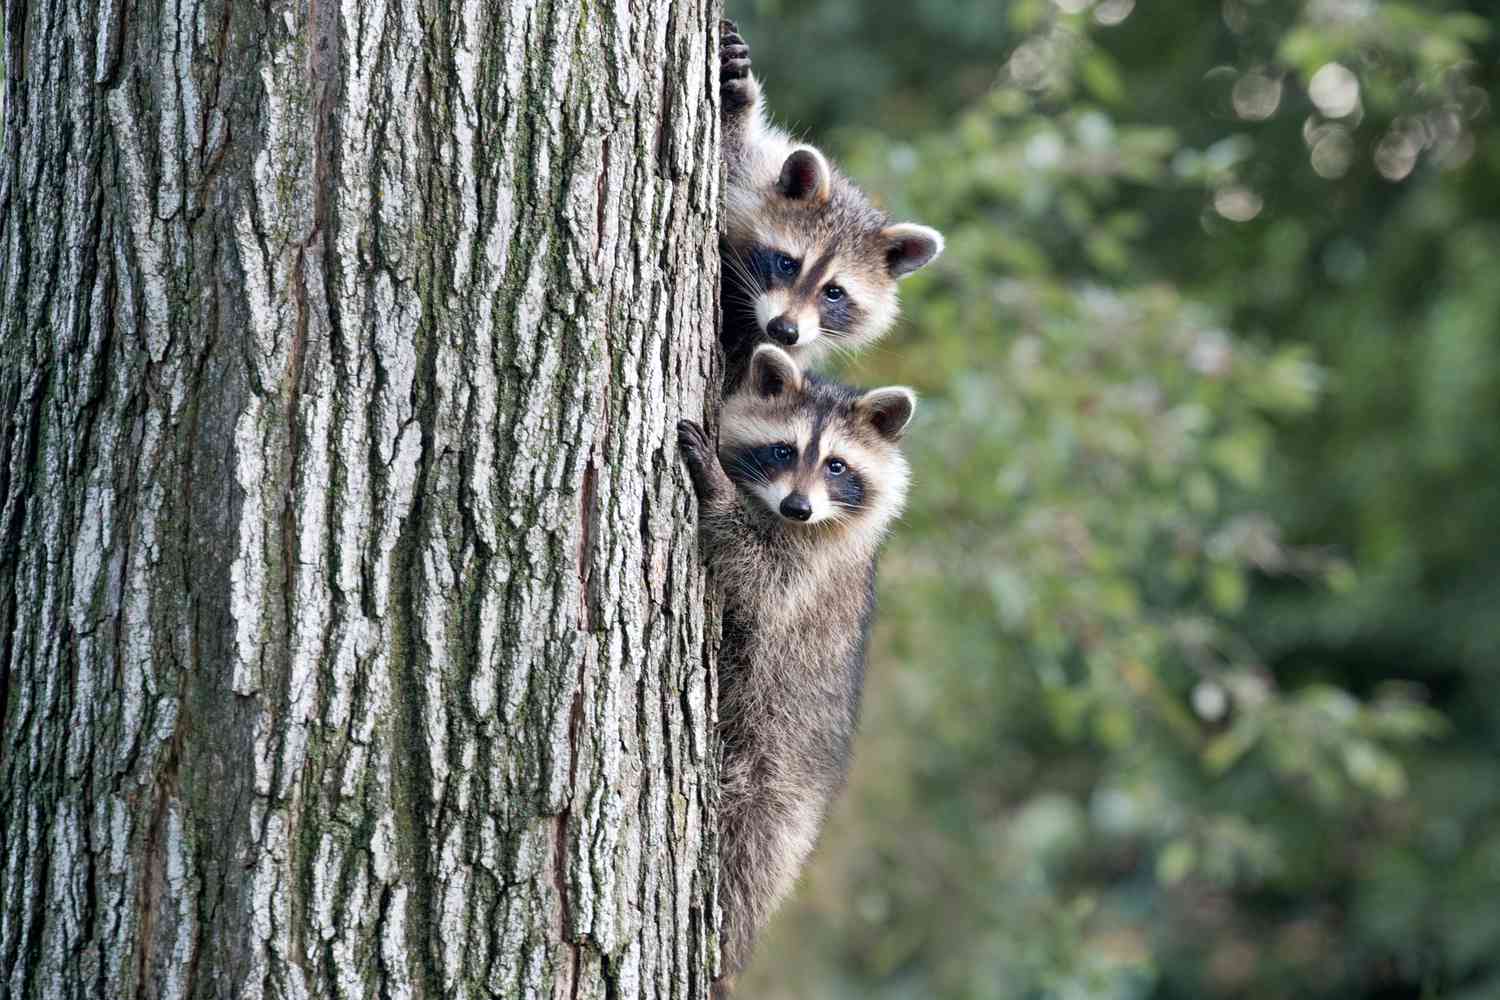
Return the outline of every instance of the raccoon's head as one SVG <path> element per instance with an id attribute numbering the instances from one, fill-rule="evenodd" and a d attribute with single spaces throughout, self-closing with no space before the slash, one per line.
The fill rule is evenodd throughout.
<path id="1" fill-rule="evenodd" d="M 864 391 L 803 374 L 788 354 L 772 344 L 757 347 L 740 388 L 725 401 L 720 430 L 720 460 L 726 472 L 752 504 L 793 531 L 817 530 L 876 541 L 904 506 L 909 473 L 898 443 L 914 411 L 916 395 L 907 387 L 889 387 Z"/>
<path id="2" fill-rule="evenodd" d="M 815 149 L 801 146 L 787 155 L 773 184 L 730 189 L 726 202 L 725 295 L 726 320 L 741 323 L 755 322 L 764 337 L 788 349 L 800 363 L 809 364 L 828 349 L 861 348 L 887 332 L 898 312 L 896 282 L 931 262 L 943 249 L 943 237 L 934 229 L 912 223 L 893 223 Z"/>

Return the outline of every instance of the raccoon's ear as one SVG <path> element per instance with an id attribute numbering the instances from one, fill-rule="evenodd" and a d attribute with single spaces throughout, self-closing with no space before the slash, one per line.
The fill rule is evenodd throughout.
<path id="1" fill-rule="evenodd" d="M 944 247 L 944 239 L 938 231 L 929 227 L 912 223 L 903 223 L 890 226 L 881 231 L 881 237 L 887 242 L 886 259 L 891 276 L 901 278 L 927 265 L 941 253 Z"/>
<path id="2" fill-rule="evenodd" d="M 889 441 L 899 440 L 913 415 L 916 403 L 916 394 L 904 385 L 869 390 L 857 402 L 856 407 L 879 435 Z"/>
<path id="3" fill-rule="evenodd" d="M 800 390 L 802 383 L 802 375 L 797 365 L 785 351 L 772 344 L 761 344 L 756 349 L 749 364 L 749 386 L 758 396 L 769 399 Z"/>
<path id="4" fill-rule="evenodd" d="M 783 164 L 777 184 L 778 190 L 787 197 L 794 200 L 811 200 L 820 202 L 828 200 L 831 187 L 831 175 L 829 166 L 823 156 L 816 150 L 809 147 L 802 147 L 790 154 Z"/>

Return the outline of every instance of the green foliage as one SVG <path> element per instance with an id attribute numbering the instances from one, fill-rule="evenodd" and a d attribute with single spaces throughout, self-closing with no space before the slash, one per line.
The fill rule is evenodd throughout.
<path id="1" fill-rule="evenodd" d="M 909 441 L 917 477 L 912 506 L 885 559 L 878 650 L 854 779 L 795 911 L 781 919 L 752 992 L 764 997 L 1476 997 L 1500 994 L 1500 717 L 1482 685 L 1500 660 L 1499 482 L 1491 457 L 1500 453 L 1500 283 L 1489 277 L 1500 257 L 1500 145 L 1488 129 L 1497 50 L 1477 7 L 1354 0 L 1229 0 L 1225 4 L 1017 1 L 1007 5 L 825 3 L 742 18 L 775 107 L 835 138 L 835 153 L 899 215 L 939 226 L 950 242 L 939 264 L 907 285 L 904 329 L 850 373 L 861 382 L 908 381 L 925 397 Z"/>

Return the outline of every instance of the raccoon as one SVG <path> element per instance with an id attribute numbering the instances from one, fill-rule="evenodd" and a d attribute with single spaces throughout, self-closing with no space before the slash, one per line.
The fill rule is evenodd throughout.
<path id="1" fill-rule="evenodd" d="M 801 372 L 788 353 L 769 343 L 754 350 L 744 380 L 725 402 L 717 452 L 699 424 L 679 423 L 679 446 L 698 499 L 700 545 L 724 600 L 719 689 L 719 732 L 723 752 L 720 825 L 723 973 L 714 996 L 727 996 L 751 952 L 753 939 L 791 888 L 817 837 L 830 801 L 845 783 L 858 712 L 872 615 L 877 549 L 904 504 L 910 473 L 898 445 L 915 407 L 915 394 L 904 386 L 860 391 Z"/>
<path id="2" fill-rule="evenodd" d="M 898 315 L 897 281 L 930 263 L 943 250 L 943 236 L 928 226 L 894 222 L 815 148 L 796 141 L 769 122 L 759 82 L 751 72 L 749 49 L 733 22 L 723 21 L 720 28 L 721 128 L 725 162 L 724 235 L 721 243 L 723 336 L 730 387 L 735 384 L 752 349 L 768 339 L 786 348 L 800 366 L 811 366 L 831 350 L 852 351 L 871 344 L 889 329 Z"/>

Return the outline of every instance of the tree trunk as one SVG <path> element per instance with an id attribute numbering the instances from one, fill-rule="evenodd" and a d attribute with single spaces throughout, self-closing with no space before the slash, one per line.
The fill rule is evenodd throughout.
<path id="1" fill-rule="evenodd" d="M 0 221 L 0 993 L 3 997 L 705 997 L 714 957 L 713 649 L 717 636 L 694 546 L 692 497 L 674 450 L 677 417 L 701 418 L 716 375 L 718 142 L 713 82 L 717 5 L 710 0 L 411 3 L 371 0 L 199 4 L 152 0 L 8 0 Z"/>

